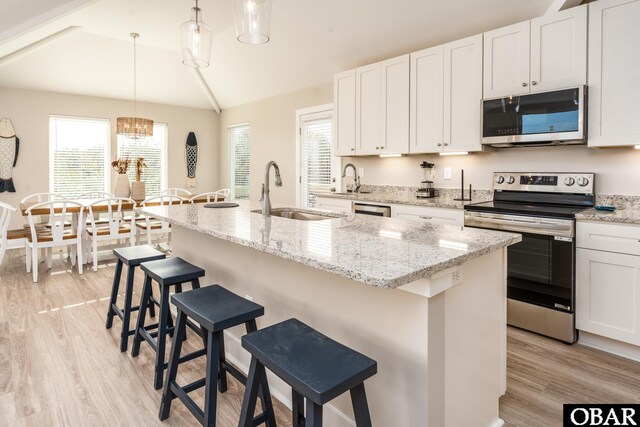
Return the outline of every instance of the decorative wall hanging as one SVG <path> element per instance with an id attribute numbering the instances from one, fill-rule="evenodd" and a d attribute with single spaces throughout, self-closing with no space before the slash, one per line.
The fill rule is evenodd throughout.
<path id="1" fill-rule="evenodd" d="M 19 139 L 16 135 L 12 122 L 7 118 L 0 119 L 0 192 L 16 192 L 12 178 L 12 169 L 16 166 L 19 149 Z"/>
<path id="2" fill-rule="evenodd" d="M 186 144 L 185 151 L 187 168 L 188 176 L 186 182 L 186 187 L 188 188 L 197 186 L 196 174 L 196 170 L 198 157 L 198 149 L 196 137 L 194 132 L 190 132 L 187 139 Z"/>

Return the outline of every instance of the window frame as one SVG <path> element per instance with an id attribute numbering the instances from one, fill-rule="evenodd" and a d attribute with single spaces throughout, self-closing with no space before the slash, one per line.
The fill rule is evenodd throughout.
<path id="1" fill-rule="evenodd" d="M 302 185 L 302 161 L 301 157 L 302 153 L 302 131 L 303 117 L 309 115 L 317 115 L 328 114 L 331 118 L 331 123 L 332 139 L 331 143 L 332 171 L 332 177 L 335 178 L 335 188 L 339 190 L 341 187 L 341 176 L 340 172 L 341 162 L 341 158 L 335 154 L 335 146 L 333 138 L 335 138 L 335 107 L 333 103 L 329 103 L 312 107 L 296 110 L 296 126 L 295 130 L 296 134 L 296 180 L 295 188 L 296 196 L 296 207 L 303 208 Z"/>
<path id="2" fill-rule="evenodd" d="M 48 158 L 49 171 L 48 175 L 49 179 L 48 187 L 50 193 L 54 193 L 54 182 L 55 170 L 54 157 L 55 151 L 51 139 L 52 134 L 51 123 L 52 119 L 58 119 L 77 120 L 102 122 L 106 123 L 107 128 L 105 149 L 104 170 L 104 180 L 103 191 L 110 192 L 111 184 L 111 168 L 110 164 L 111 158 L 112 124 L 110 118 L 67 115 L 55 114 L 50 114 L 48 117 L 48 132 L 49 160 Z"/>
<path id="3" fill-rule="evenodd" d="M 227 137 L 228 159 L 228 185 L 230 192 L 230 198 L 234 200 L 236 199 L 235 188 L 235 146 L 232 147 L 230 135 L 231 129 L 248 126 L 249 130 L 249 181 L 248 185 L 249 189 L 249 194 L 246 199 L 250 199 L 251 185 L 251 122 L 242 122 L 229 125 L 227 127 Z"/>
<path id="4" fill-rule="evenodd" d="M 164 126 L 166 129 L 166 137 L 162 143 L 161 163 L 160 184 L 160 192 L 157 194 L 148 194 L 148 197 L 159 196 L 162 191 L 168 187 L 168 177 L 169 171 L 168 158 L 169 124 L 165 122 L 160 122 L 156 121 L 153 126 Z M 120 140 L 126 137 L 120 135 L 116 135 L 116 155 L 120 157 Z M 130 170 L 135 168 L 134 158 L 129 166 Z M 141 179 L 144 181 L 144 171 Z M 155 128 L 154 130 L 154 136 L 155 134 Z"/>

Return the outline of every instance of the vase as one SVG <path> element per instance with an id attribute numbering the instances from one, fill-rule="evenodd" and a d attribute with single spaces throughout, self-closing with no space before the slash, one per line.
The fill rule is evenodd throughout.
<path id="1" fill-rule="evenodd" d="M 143 181 L 135 181 L 131 183 L 131 197 L 134 201 L 139 202 L 143 201 L 146 197 L 146 193 L 145 182 Z"/>
<path id="2" fill-rule="evenodd" d="M 114 197 L 130 197 L 131 194 L 129 180 L 127 174 L 117 174 L 114 187 Z"/>

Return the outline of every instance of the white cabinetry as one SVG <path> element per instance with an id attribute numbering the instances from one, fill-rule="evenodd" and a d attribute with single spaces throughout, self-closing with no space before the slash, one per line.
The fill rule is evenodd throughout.
<path id="1" fill-rule="evenodd" d="M 482 149 L 481 142 L 481 130 L 480 126 L 481 118 L 482 84 L 482 51 L 483 41 L 482 34 L 444 44 L 444 134 L 443 151 L 447 152 L 468 151 L 478 151 Z"/>
<path id="2" fill-rule="evenodd" d="M 382 113 L 382 139 L 378 154 L 405 154 L 409 152 L 409 114 L 410 58 L 409 54 L 381 62 L 381 91 L 382 97 L 381 101 Z"/>
<path id="3" fill-rule="evenodd" d="M 334 154 L 341 156 L 355 155 L 356 141 L 356 69 L 340 73 L 335 75 L 334 80 L 334 102 L 336 113 L 334 139 Z"/>
<path id="4" fill-rule="evenodd" d="M 486 99 L 559 89 L 586 84 L 587 44 L 587 6 L 584 5 L 488 32 L 484 33 L 484 98 Z"/>
<path id="5" fill-rule="evenodd" d="M 640 88 L 640 0 L 600 0 L 589 5 L 589 125 L 588 146 L 593 147 L 622 146 L 640 144 Z"/>
<path id="6" fill-rule="evenodd" d="M 478 35 L 411 54 L 410 153 L 432 153 L 462 151 L 482 151 L 480 135 L 482 88 L 482 36 Z"/>
<path id="7" fill-rule="evenodd" d="M 356 155 L 369 155 L 378 154 L 382 139 L 381 118 L 382 107 L 381 100 L 381 72 L 380 63 L 370 65 L 356 68 Z"/>
<path id="8" fill-rule="evenodd" d="M 579 330 L 640 346 L 640 227 L 616 224 L 577 222 L 576 294 L 576 325 Z"/>
<path id="9" fill-rule="evenodd" d="M 391 205 L 391 216 L 395 218 L 400 218 L 415 221 L 426 222 L 435 224 L 464 225 L 464 211 L 460 209 L 452 209 L 416 206 L 404 205 Z"/>
<path id="10" fill-rule="evenodd" d="M 352 204 L 353 204 L 351 200 L 339 199 L 326 198 L 318 197 L 316 200 L 316 208 L 321 209 L 328 210 L 332 212 L 344 214 L 349 214 L 353 212 Z"/>

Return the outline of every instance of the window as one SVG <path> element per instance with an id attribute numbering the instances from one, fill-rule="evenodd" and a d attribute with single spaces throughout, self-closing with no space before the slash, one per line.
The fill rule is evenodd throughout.
<path id="1" fill-rule="evenodd" d="M 228 128 L 229 153 L 230 159 L 229 183 L 231 192 L 231 198 L 240 199 L 248 199 L 250 190 L 249 188 L 250 172 L 250 124 L 242 124 L 240 125 L 232 126 Z"/>
<path id="2" fill-rule="evenodd" d="M 332 154 L 332 117 L 333 113 L 332 106 L 320 106 L 298 112 L 299 135 L 298 150 L 298 205 L 302 207 L 316 207 L 316 194 L 328 193 L 332 187 L 337 187 L 340 183 L 332 182 L 332 178 L 337 175 L 338 161 Z"/>
<path id="3" fill-rule="evenodd" d="M 117 138 L 117 147 L 118 157 L 128 158 L 132 161 L 127 172 L 130 181 L 135 181 L 136 175 L 135 160 L 140 157 L 144 157 L 147 167 L 143 169 L 141 180 L 145 181 L 146 197 L 160 195 L 161 191 L 167 187 L 167 155 L 168 133 L 168 125 L 164 123 L 154 123 L 153 136 L 137 140 L 120 135 Z"/>
<path id="4" fill-rule="evenodd" d="M 99 119 L 53 116 L 49 117 L 50 177 L 50 191 L 69 197 L 76 197 L 82 193 L 94 191 L 108 191 L 110 180 L 110 121 L 106 119 Z"/>

